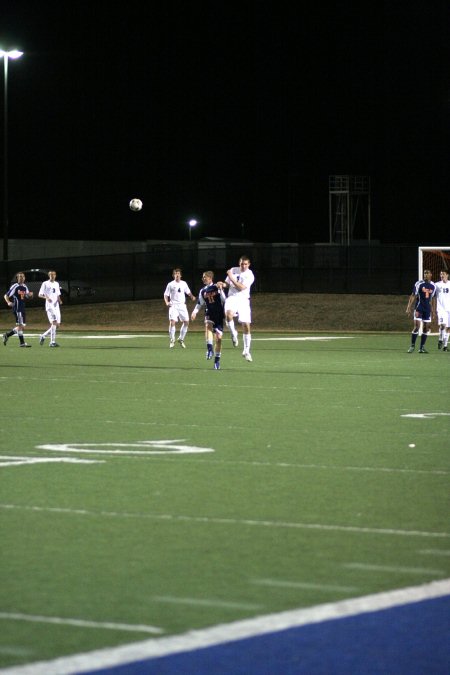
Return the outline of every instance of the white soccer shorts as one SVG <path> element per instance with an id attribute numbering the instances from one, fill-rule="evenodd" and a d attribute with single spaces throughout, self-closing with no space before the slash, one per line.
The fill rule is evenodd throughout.
<path id="1" fill-rule="evenodd" d="M 237 314 L 239 323 L 251 323 L 251 313 L 250 302 L 248 298 L 240 298 L 239 295 L 233 295 L 227 297 L 224 305 L 225 313 L 231 311 L 235 315 Z"/>
<path id="2" fill-rule="evenodd" d="M 185 303 L 179 305 L 175 304 L 169 307 L 169 320 L 177 322 L 179 320 L 184 322 L 189 321 L 189 315 L 187 307 Z"/>
<path id="3" fill-rule="evenodd" d="M 57 303 L 56 306 L 51 306 L 46 309 L 47 316 L 50 323 L 57 322 L 59 325 L 61 322 L 61 312 L 59 303 Z"/>
<path id="4" fill-rule="evenodd" d="M 439 309 L 438 314 L 438 326 L 443 325 L 448 328 L 449 326 L 450 328 L 450 312 L 447 312 L 443 310 Z"/>

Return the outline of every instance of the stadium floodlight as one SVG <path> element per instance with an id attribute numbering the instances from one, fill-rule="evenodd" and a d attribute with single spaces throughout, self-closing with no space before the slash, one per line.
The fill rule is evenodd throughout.
<path id="1" fill-rule="evenodd" d="M 429 269 L 432 273 L 432 281 L 439 281 L 439 274 L 442 269 L 450 273 L 450 246 L 418 246 L 418 279 L 423 279 L 423 273 L 425 269 Z"/>
<path id="2" fill-rule="evenodd" d="M 189 231 L 189 239 L 191 242 L 191 238 L 192 228 L 196 226 L 197 225 L 197 221 L 198 220 L 192 219 L 188 221 Z"/>
<path id="3" fill-rule="evenodd" d="M 9 58 L 16 59 L 22 56 L 23 54 L 24 53 L 18 50 L 4 51 L 6 50 L 0 50 L 0 57 L 4 58 L 5 57 Z"/>
<path id="4" fill-rule="evenodd" d="M 4 174 L 3 215 L 3 260 L 8 261 L 8 239 L 9 235 L 8 230 L 8 65 L 9 59 L 16 59 L 22 56 L 23 52 L 16 50 L 5 51 L 0 49 L 0 56 L 4 61 L 4 145 L 3 149 L 4 169 Z"/>

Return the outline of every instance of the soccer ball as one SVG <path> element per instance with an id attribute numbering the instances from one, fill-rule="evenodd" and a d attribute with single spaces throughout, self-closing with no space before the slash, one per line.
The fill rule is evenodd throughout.
<path id="1" fill-rule="evenodd" d="M 138 198 L 133 198 L 129 203 L 129 207 L 132 211 L 136 212 L 141 210 L 143 206 L 143 202 Z"/>

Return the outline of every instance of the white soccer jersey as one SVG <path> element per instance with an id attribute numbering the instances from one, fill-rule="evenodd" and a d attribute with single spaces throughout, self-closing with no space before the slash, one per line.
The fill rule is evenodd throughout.
<path id="1" fill-rule="evenodd" d="M 186 304 L 186 295 L 191 295 L 191 291 L 186 282 L 182 280 L 178 281 L 173 280 L 173 281 L 168 283 L 165 291 L 164 295 L 168 297 L 173 304 Z"/>
<path id="2" fill-rule="evenodd" d="M 45 295 L 46 301 L 45 308 L 48 309 L 57 306 L 59 303 L 59 298 L 61 294 L 60 286 L 58 281 L 52 281 L 48 280 L 43 282 L 39 291 L 39 296 Z"/>
<path id="3" fill-rule="evenodd" d="M 240 267 L 235 267 L 231 269 L 233 275 L 238 281 L 246 286 L 246 288 L 242 290 L 237 289 L 230 281 L 229 277 L 227 277 L 226 282 L 229 286 L 228 296 L 239 295 L 242 299 L 246 298 L 246 299 L 250 298 L 250 288 L 254 281 L 254 275 L 251 269 L 248 268 L 246 271 L 242 272 Z"/>
<path id="4" fill-rule="evenodd" d="M 441 310 L 445 312 L 450 312 L 450 281 L 444 282 L 445 281 L 440 281 L 435 283 L 436 288 L 437 310 Z"/>

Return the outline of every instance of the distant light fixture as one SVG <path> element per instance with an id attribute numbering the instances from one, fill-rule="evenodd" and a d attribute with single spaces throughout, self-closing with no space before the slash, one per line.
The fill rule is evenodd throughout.
<path id="1" fill-rule="evenodd" d="M 191 240 L 191 236 L 192 228 L 196 226 L 198 221 L 194 219 L 192 219 L 188 221 L 189 231 L 189 240 Z"/>

